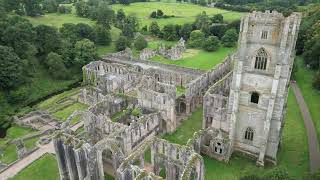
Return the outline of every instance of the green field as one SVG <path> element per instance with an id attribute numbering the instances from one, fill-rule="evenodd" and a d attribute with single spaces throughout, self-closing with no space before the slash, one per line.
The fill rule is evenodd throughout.
<path id="1" fill-rule="evenodd" d="M 7 134 L 5 138 L 1 139 L 0 140 L 0 149 L 2 154 L 1 154 L 0 158 L 0 162 L 4 163 L 9 164 L 17 160 L 16 145 L 14 144 L 10 144 L 9 142 L 15 139 L 20 138 L 35 131 L 29 128 L 25 128 L 18 126 L 12 126 L 7 130 Z M 24 142 L 26 146 L 27 149 L 31 149 L 31 148 L 35 147 L 35 143 L 37 140 L 37 138 L 34 138 Z M 9 143 L 8 145 L 6 144 Z"/>
<path id="2" fill-rule="evenodd" d="M 312 83 L 315 73 L 315 72 L 311 70 L 306 68 L 303 63 L 303 59 L 301 57 L 297 57 L 296 60 L 297 67 L 297 71 L 295 75 L 295 81 L 296 79 L 298 85 L 301 90 L 303 96 L 310 112 L 317 132 L 318 138 L 319 143 L 320 141 L 320 112 L 319 114 L 320 106 L 320 91 L 318 91 L 312 87 Z"/>
<path id="3" fill-rule="evenodd" d="M 225 20 L 229 22 L 235 20 L 239 19 L 243 13 L 229 11 L 213 8 L 205 7 L 188 3 L 177 3 L 155 2 L 143 2 L 139 3 L 133 3 L 129 5 L 122 5 L 118 4 L 111 7 L 116 11 L 122 9 L 128 14 L 137 16 L 140 20 L 142 26 L 146 25 L 150 25 L 152 21 L 156 20 L 161 27 L 168 24 L 179 24 L 190 23 L 194 22 L 196 15 L 197 15 L 204 11 L 209 15 L 222 14 Z M 175 17 L 164 19 L 153 19 L 149 17 L 152 11 L 157 11 L 155 10 L 161 9 L 165 15 L 174 15 Z"/>
<path id="4" fill-rule="evenodd" d="M 216 65 L 224 60 L 227 56 L 229 54 L 233 53 L 235 50 L 235 48 L 228 48 L 222 47 L 217 50 L 218 51 L 212 52 L 208 52 L 203 50 L 191 49 L 187 49 L 187 51 L 183 54 L 183 58 L 179 60 L 170 60 L 165 58 L 161 56 L 156 56 L 150 59 L 153 61 L 161 62 L 161 63 L 178 65 L 179 66 L 192 68 L 196 69 L 207 70 L 211 69 Z"/>
<path id="5" fill-rule="evenodd" d="M 23 170 L 14 177 L 13 176 L 12 180 L 57 180 L 59 179 L 59 172 L 57 162 L 54 155 L 48 154 L 45 155 L 36 161 L 34 162 L 25 169 Z"/>
<path id="6" fill-rule="evenodd" d="M 292 91 L 290 91 L 288 101 L 286 120 L 282 142 L 281 148 L 278 153 L 278 167 L 287 169 L 290 175 L 300 178 L 307 173 L 309 169 L 307 137 L 302 117 L 296 100 Z M 274 166 L 267 166 L 266 171 L 262 168 L 258 168 L 253 161 L 235 154 L 231 158 L 229 164 L 211 159 L 205 156 L 204 158 L 205 164 L 205 180 L 226 179 L 237 179 L 243 175 L 254 174 L 259 175 L 266 173 L 275 168 Z M 192 137 L 194 132 L 201 129 L 202 119 L 202 109 L 199 108 L 179 127 L 176 132 L 171 135 L 169 135 L 163 137 L 171 142 L 180 144 L 184 144 Z"/>

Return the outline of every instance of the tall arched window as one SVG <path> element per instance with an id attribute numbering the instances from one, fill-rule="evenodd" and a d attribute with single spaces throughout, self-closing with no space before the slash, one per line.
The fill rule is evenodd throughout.
<path id="1" fill-rule="evenodd" d="M 255 69 L 266 70 L 267 65 L 268 55 L 264 48 L 260 48 L 262 49 L 259 49 L 255 59 L 255 63 L 254 67 Z"/>
<path id="2" fill-rule="evenodd" d="M 248 127 L 245 132 L 245 139 L 251 141 L 253 140 L 254 132 L 252 128 L 250 127 Z"/>

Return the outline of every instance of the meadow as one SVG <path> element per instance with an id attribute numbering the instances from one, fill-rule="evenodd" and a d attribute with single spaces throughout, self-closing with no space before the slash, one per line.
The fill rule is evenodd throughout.
<path id="1" fill-rule="evenodd" d="M 234 20 L 238 20 L 244 14 L 242 13 L 229 11 L 220 9 L 201 6 L 188 3 L 177 3 L 171 2 L 173 3 L 161 2 L 141 2 L 137 3 L 133 3 L 129 5 L 119 5 L 121 4 L 112 5 L 112 8 L 116 11 L 120 9 L 124 10 L 126 14 L 134 15 L 140 19 L 141 26 L 150 25 L 152 21 L 157 21 L 160 27 L 169 24 L 179 24 L 181 25 L 185 23 L 191 23 L 195 21 L 196 16 L 204 11 L 209 15 L 212 16 L 216 14 L 223 14 L 225 22 L 230 22 Z M 163 10 L 164 14 L 169 16 L 174 15 L 175 17 L 157 19 L 153 19 L 149 17 L 152 12 L 158 10 L 158 9 Z"/>

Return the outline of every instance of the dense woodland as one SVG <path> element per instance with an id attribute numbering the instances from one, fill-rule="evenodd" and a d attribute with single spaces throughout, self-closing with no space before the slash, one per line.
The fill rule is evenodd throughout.
<path id="1" fill-rule="evenodd" d="M 96 49 L 97 45 L 108 45 L 112 42 L 110 31 L 113 26 L 121 30 L 121 36 L 116 40 L 115 44 L 117 52 L 128 47 L 140 50 L 147 47 L 146 35 L 160 38 L 169 41 L 177 41 L 182 37 L 186 40 L 188 48 L 201 48 L 207 51 L 215 51 L 220 46 L 235 47 L 238 35 L 240 21 L 225 23 L 223 15 L 219 14 L 211 16 L 203 12 L 197 16 L 194 22 L 181 25 L 175 24 L 168 24 L 161 28 L 155 20 L 149 25 L 141 27 L 137 17 L 127 14 L 121 9 L 116 12 L 110 8 L 112 4 L 119 3 L 128 5 L 139 0 L 85 0 L 0 0 L 0 103 L 3 107 L 0 111 L 1 126 L 6 129 L 10 124 L 11 116 L 17 113 L 18 109 L 31 104 L 38 99 L 29 100 L 28 96 L 32 88 L 26 88 L 38 71 L 43 70 L 47 72 L 52 80 L 76 82 L 81 81 L 81 67 L 91 61 L 99 58 Z M 192 0 L 189 2 L 205 6 L 214 2 L 217 7 L 237 11 L 248 11 L 269 9 L 281 11 L 287 15 L 294 11 L 303 11 L 304 15 L 300 31 L 297 47 L 297 54 L 303 56 L 306 66 L 315 71 L 319 71 L 320 53 L 320 5 L 309 5 L 317 0 L 290 0 L 286 1 L 280 0 L 237 0 L 201 1 Z M 91 19 L 97 23 L 93 26 L 82 23 L 76 24 L 66 23 L 60 28 L 44 25 L 33 26 L 24 16 L 41 16 L 46 13 L 71 13 L 72 7 L 69 3 L 73 3 L 77 16 Z M 164 14 L 160 8 L 149 15 L 151 19 L 170 18 L 170 14 Z M 320 89 L 320 72 L 314 79 L 314 87 Z M 39 99 L 44 97 L 39 95 Z"/>

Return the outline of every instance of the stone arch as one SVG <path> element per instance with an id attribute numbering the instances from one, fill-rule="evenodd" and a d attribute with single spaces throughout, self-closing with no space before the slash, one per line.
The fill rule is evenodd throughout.
<path id="1" fill-rule="evenodd" d="M 198 153 L 193 153 L 189 158 L 189 159 L 186 165 L 181 176 L 181 179 L 188 179 L 203 180 L 204 178 L 204 163 L 202 158 L 201 155 L 197 154 Z"/>
<path id="2" fill-rule="evenodd" d="M 99 171 L 100 177 L 104 177 L 104 173 L 106 168 L 110 168 L 111 165 L 114 174 L 115 174 L 117 169 L 120 165 L 122 162 L 124 158 L 124 154 L 122 151 L 122 150 L 118 144 L 114 139 L 106 139 L 99 141 L 95 146 L 95 147 L 97 150 L 97 158 L 99 169 Z"/>

